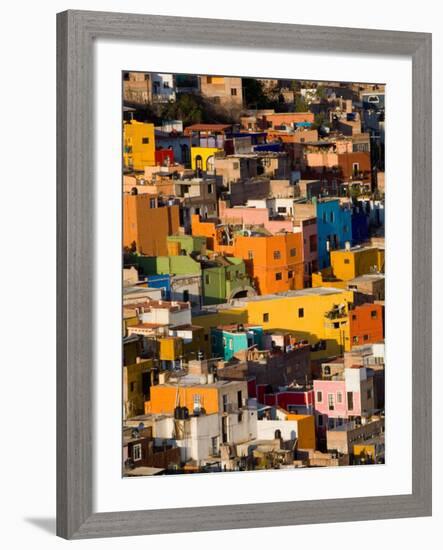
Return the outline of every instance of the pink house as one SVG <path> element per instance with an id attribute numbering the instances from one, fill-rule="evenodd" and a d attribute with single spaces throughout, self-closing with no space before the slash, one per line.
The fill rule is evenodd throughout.
<path id="1" fill-rule="evenodd" d="M 325 433 L 326 429 L 341 425 L 343 421 L 372 414 L 374 407 L 374 389 L 372 371 L 363 366 L 354 365 L 344 369 L 343 373 L 314 381 L 314 392 L 316 423 L 319 433 Z"/>
<path id="2" fill-rule="evenodd" d="M 221 200 L 219 206 L 219 215 L 221 222 L 227 224 L 251 226 L 262 226 L 270 232 L 270 233 L 275 234 L 282 231 L 293 232 L 293 223 L 291 219 L 279 220 L 269 220 L 269 210 L 266 208 L 240 207 L 230 208 L 226 208 Z"/>

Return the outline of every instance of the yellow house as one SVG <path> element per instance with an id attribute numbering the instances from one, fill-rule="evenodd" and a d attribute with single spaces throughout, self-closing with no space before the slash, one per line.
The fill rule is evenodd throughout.
<path id="1" fill-rule="evenodd" d="M 123 155 L 125 168 L 127 168 L 138 171 L 143 171 L 146 166 L 155 166 L 155 135 L 154 124 L 150 123 L 144 123 L 135 121 L 125 122 L 123 128 L 124 146 Z"/>
<path id="2" fill-rule="evenodd" d="M 251 297 L 243 299 L 241 306 L 236 306 L 247 313 L 247 323 L 262 325 L 264 330 L 279 329 L 293 332 L 298 338 L 306 340 L 313 346 L 311 354 L 312 359 L 322 358 L 340 354 L 351 349 L 348 310 L 348 305 L 353 302 L 353 292 L 335 288 L 325 288 L 310 288 L 266 296 Z"/>
<path id="3" fill-rule="evenodd" d="M 292 420 L 296 420 L 298 425 L 298 431 L 297 436 L 299 449 L 316 449 L 315 424 L 315 417 L 312 415 L 303 415 L 288 413 L 286 418 L 288 421 Z"/>
<path id="4" fill-rule="evenodd" d="M 356 277 L 373 272 L 384 272 L 384 250 L 373 247 L 364 247 L 360 248 L 355 248 L 330 251 L 330 256 L 332 272 L 335 277 L 344 281 L 348 281 Z"/>
<path id="5" fill-rule="evenodd" d="M 183 356 L 183 340 L 178 337 L 164 337 L 159 339 L 159 356 L 160 360 L 165 361 L 175 361 Z"/>
<path id="6" fill-rule="evenodd" d="M 313 272 L 311 278 L 312 287 L 315 288 L 321 287 L 334 288 L 338 288 L 343 289 L 347 288 L 347 282 L 339 279 L 335 278 L 330 267 L 324 269 L 319 272 Z"/>
<path id="7" fill-rule="evenodd" d="M 123 313 L 123 336 L 126 336 L 128 332 L 128 327 L 134 326 L 138 324 L 139 322 L 137 315 L 133 312 L 127 311 L 129 310 L 124 310 Z"/>
<path id="8" fill-rule="evenodd" d="M 222 325 L 241 324 L 247 324 L 247 311 L 239 309 L 219 309 L 221 310 L 216 310 L 209 313 L 205 312 L 200 314 L 192 315 L 192 323 L 203 328 L 204 332 L 204 339 L 210 347 L 211 328 L 215 328 Z"/>
<path id="9" fill-rule="evenodd" d="M 144 413 L 144 402 L 150 398 L 150 389 L 153 382 L 153 364 L 152 359 L 142 360 L 138 358 L 135 363 L 127 365 L 123 367 L 123 392 L 124 418 L 130 418 Z"/>
<path id="10" fill-rule="evenodd" d="M 200 169 L 206 171 L 214 171 L 214 157 L 215 153 L 223 151 L 223 149 L 212 147 L 191 147 L 191 165 L 193 170 Z"/>

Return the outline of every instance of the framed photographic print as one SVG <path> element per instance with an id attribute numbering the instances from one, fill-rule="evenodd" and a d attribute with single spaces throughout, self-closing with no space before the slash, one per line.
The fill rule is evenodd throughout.
<path id="1" fill-rule="evenodd" d="M 102 537 L 423 516 L 431 514 L 431 38 L 430 34 L 110 13 L 71 11 L 58 14 L 58 226 L 57 533 L 64 538 Z"/>

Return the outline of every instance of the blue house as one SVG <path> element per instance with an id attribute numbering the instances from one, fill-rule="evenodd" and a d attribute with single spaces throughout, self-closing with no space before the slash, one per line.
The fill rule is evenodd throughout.
<path id="1" fill-rule="evenodd" d="M 341 205 L 339 199 L 323 198 L 325 199 L 319 199 L 316 203 L 317 228 L 318 234 L 318 261 L 319 269 L 323 269 L 330 266 L 330 250 L 344 248 L 347 241 L 352 242 L 352 213 L 349 205 Z"/>
<path id="2" fill-rule="evenodd" d="M 357 203 L 359 204 L 352 207 L 352 246 L 357 245 L 365 241 L 369 238 L 369 218 L 366 207 L 363 203 Z"/>
<path id="3" fill-rule="evenodd" d="M 146 277 L 147 285 L 150 288 L 156 288 L 162 290 L 162 298 L 166 300 L 171 300 L 171 275 L 167 274 L 160 274 L 158 275 L 151 275 Z"/>
<path id="4" fill-rule="evenodd" d="M 263 330 L 261 326 L 242 325 L 234 325 L 222 326 L 211 329 L 212 349 L 213 356 L 221 357 L 225 360 L 230 360 L 236 352 L 247 349 L 255 345 L 261 348 L 262 344 Z"/>

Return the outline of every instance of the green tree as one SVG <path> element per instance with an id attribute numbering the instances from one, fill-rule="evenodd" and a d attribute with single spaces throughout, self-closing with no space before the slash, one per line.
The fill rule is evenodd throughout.
<path id="1" fill-rule="evenodd" d="M 180 94 L 175 102 L 164 105 L 161 111 L 161 118 L 165 120 L 170 120 L 175 119 L 183 121 L 183 125 L 186 126 L 202 122 L 204 117 L 204 106 L 201 97 L 191 94 Z"/>
<path id="2" fill-rule="evenodd" d="M 309 107 L 307 103 L 302 96 L 297 96 L 295 99 L 295 112 L 307 112 L 309 111 Z"/>
<path id="3" fill-rule="evenodd" d="M 256 79 L 252 78 L 243 78 L 242 81 L 243 88 L 244 100 L 246 107 L 258 109 L 261 108 L 265 108 L 269 107 L 269 100 L 264 92 L 262 83 Z"/>

